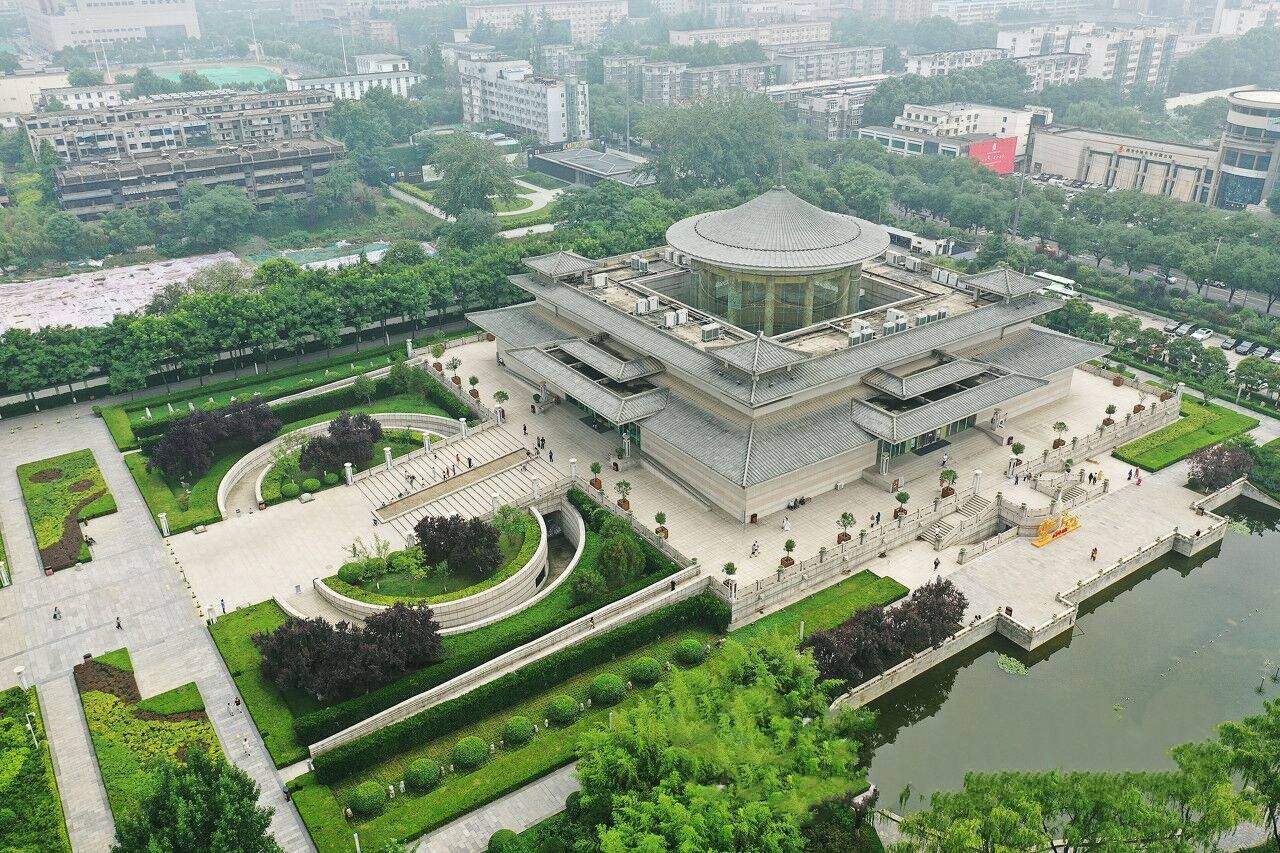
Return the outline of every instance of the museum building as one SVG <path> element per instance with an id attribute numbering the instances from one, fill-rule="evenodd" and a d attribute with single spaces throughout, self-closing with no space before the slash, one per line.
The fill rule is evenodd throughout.
<path id="1" fill-rule="evenodd" d="M 561 402 L 577 407 L 596 428 L 618 430 L 625 450 L 744 522 L 782 510 L 793 500 L 817 495 L 860 478 L 894 491 L 917 477 L 936 477 L 938 459 L 963 432 L 986 431 L 998 442 L 1005 420 L 1066 396 L 1076 366 L 1107 353 L 1108 348 L 1033 325 L 1034 320 L 1062 306 L 1060 299 L 1039 293 L 1041 281 L 1003 268 L 965 276 L 890 251 L 887 232 L 875 223 L 822 210 L 779 186 L 735 208 L 694 215 L 669 227 L 666 246 L 598 261 L 565 251 L 525 259 L 527 271 L 510 277 L 533 301 L 467 316 L 496 339 L 499 362 L 539 390 L 544 406 Z"/>

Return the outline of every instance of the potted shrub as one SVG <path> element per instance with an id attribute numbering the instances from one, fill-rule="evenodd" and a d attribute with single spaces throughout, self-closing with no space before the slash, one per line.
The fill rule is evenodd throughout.
<path id="1" fill-rule="evenodd" d="M 592 462 L 590 468 L 592 475 L 590 482 L 591 487 L 601 492 L 603 488 L 603 483 L 599 476 L 602 470 L 602 465 L 598 462 Z"/>
<path id="2" fill-rule="evenodd" d="M 955 490 L 954 485 L 958 478 L 958 474 L 955 470 L 949 469 L 945 469 L 940 472 L 941 497 L 945 498 L 955 494 Z"/>
<path id="3" fill-rule="evenodd" d="M 488 342 L 492 342 L 496 340 L 495 334 L 486 332 L 485 339 Z"/>
<path id="4" fill-rule="evenodd" d="M 479 400 L 480 394 L 477 387 L 480 381 L 478 377 L 472 374 L 468 379 L 468 383 L 470 387 L 470 394 L 474 399 Z"/>
<path id="5" fill-rule="evenodd" d="M 462 363 L 460 359 L 455 356 L 448 361 L 444 366 L 453 373 L 452 381 L 456 386 L 461 387 L 461 379 L 458 375 L 457 372 Z"/>
<path id="6" fill-rule="evenodd" d="M 841 545 L 851 539 L 851 534 L 847 531 L 855 524 L 855 518 L 850 512 L 844 512 L 838 517 L 837 524 L 840 530 L 837 536 L 837 545 Z"/>
<path id="7" fill-rule="evenodd" d="M 1114 387 L 1123 387 L 1125 381 L 1124 376 L 1118 373 L 1113 377 L 1112 382 Z"/>
<path id="8" fill-rule="evenodd" d="M 1173 391 L 1165 390 L 1160 393 L 1159 398 L 1161 402 L 1171 399 L 1174 395 Z"/>
<path id="9" fill-rule="evenodd" d="M 493 399 L 497 408 L 501 409 L 509 399 L 508 393 L 503 390 L 497 390 L 492 396 Z"/>
<path id="10" fill-rule="evenodd" d="M 1059 436 L 1053 440 L 1052 449 L 1057 449 L 1065 445 L 1066 441 L 1062 436 L 1068 429 L 1067 423 L 1060 421 L 1054 423 L 1052 428 Z"/>
<path id="11" fill-rule="evenodd" d="M 900 504 L 894 511 L 894 517 L 899 518 L 907 515 L 908 511 L 906 505 L 909 500 L 909 494 L 904 491 L 896 493 L 895 500 Z"/>
<path id="12" fill-rule="evenodd" d="M 791 555 L 794 551 L 796 547 L 796 543 L 794 539 L 788 539 L 784 544 L 784 551 L 785 553 L 780 562 L 780 568 L 786 568 L 794 565 L 794 560 Z"/>
<path id="13" fill-rule="evenodd" d="M 723 567 L 724 571 L 726 575 L 732 577 L 736 572 L 736 565 L 731 561 L 725 563 Z"/>
<path id="14" fill-rule="evenodd" d="M 1014 456 L 1014 465 L 1017 466 L 1022 464 L 1021 455 L 1026 449 L 1024 444 L 1019 442 L 1014 442 L 1010 448 Z"/>
<path id="15" fill-rule="evenodd" d="M 667 518 L 665 513 L 661 511 L 655 514 L 655 519 L 657 526 L 655 529 L 656 534 L 664 539 L 669 538 L 669 532 L 665 525 Z"/>
<path id="16" fill-rule="evenodd" d="M 441 361 L 445 352 L 445 347 L 443 343 L 436 343 L 431 348 L 431 352 L 433 359 L 432 368 L 438 373 L 443 373 L 443 365 Z"/>
<path id="17" fill-rule="evenodd" d="M 620 497 L 617 502 L 618 507 L 624 511 L 630 512 L 630 504 L 628 498 L 629 492 L 633 489 L 629 481 L 621 480 L 615 484 L 615 490 L 619 493 Z"/>
<path id="18" fill-rule="evenodd" d="M 1115 422 L 1113 415 L 1117 412 L 1117 407 L 1113 404 L 1109 404 L 1105 410 L 1106 416 L 1102 422 L 1104 426 L 1112 426 Z"/>

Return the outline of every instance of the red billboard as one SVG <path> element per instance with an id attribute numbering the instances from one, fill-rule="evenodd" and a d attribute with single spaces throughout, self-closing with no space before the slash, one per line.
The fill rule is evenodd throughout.
<path id="1" fill-rule="evenodd" d="M 1016 157 L 1017 136 L 1010 136 L 972 143 L 969 147 L 968 156 L 986 167 L 999 174 L 1010 174 L 1014 169 Z"/>

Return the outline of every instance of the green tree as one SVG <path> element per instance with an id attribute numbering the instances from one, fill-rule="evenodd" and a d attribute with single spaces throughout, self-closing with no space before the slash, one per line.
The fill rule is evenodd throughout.
<path id="1" fill-rule="evenodd" d="M 74 87 L 82 87 L 102 84 L 104 80 L 103 74 L 94 70 L 86 68 L 75 68 L 68 71 L 68 85 Z"/>
<path id="2" fill-rule="evenodd" d="M 190 750 L 185 764 L 165 762 L 160 765 L 153 785 L 138 807 L 117 817 L 117 840 L 111 849 L 116 853 L 214 853 L 233 850 L 243 853 L 277 853 L 281 849 L 269 832 L 272 809 L 257 806 L 259 788 L 244 771 L 226 762 L 209 758 L 201 749 Z"/>
<path id="3" fill-rule="evenodd" d="M 493 211 L 494 199 L 512 200 L 516 195 L 513 183 L 514 172 L 510 164 L 492 144 L 466 133 L 454 133 L 439 145 L 434 155 L 433 162 L 442 177 L 433 195 L 434 201 L 447 213 L 456 217 L 466 210 Z"/>
<path id="4" fill-rule="evenodd" d="M 188 241 L 195 247 L 213 249 L 225 248 L 242 240 L 250 229 L 257 212 L 244 192 L 234 187 L 224 186 L 209 190 L 198 184 L 192 184 L 183 191 L 181 211 L 182 227 Z"/>

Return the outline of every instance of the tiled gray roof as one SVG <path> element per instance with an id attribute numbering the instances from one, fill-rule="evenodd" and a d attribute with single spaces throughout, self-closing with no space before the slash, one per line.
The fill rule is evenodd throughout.
<path id="1" fill-rule="evenodd" d="M 754 376 L 769 372 L 805 360 L 805 355 L 758 334 L 756 338 L 722 347 L 709 349 L 707 351 L 727 364 Z"/>
<path id="2" fill-rule="evenodd" d="M 1046 282 L 1004 267 L 998 267 L 978 273 L 961 277 L 959 285 L 973 287 L 981 291 L 1006 298 L 1010 298 L 1036 292 L 1044 287 Z"/>
<path id="3" fill-rule="evenodd" d="M 878 368 L 872 371 L 863 378 L 864 383 L 876 389 L 901 399 L 908 399 L 978 375 L 989 369 L 987 365 L 963 359 L 956 359 L 903 377 Z"/>
<path id="4" fill-rule="evenodd" d="M 614 424 L 622 425 L 652 415 L 661 410 L 667 401 L 668 393 L 666 389 L 658 388 L 624 397 L 613 392 L 537 348 L 507 350 L 506 358 L 521 363 Z"/>
<path id="5" fill-rule="evenodd" d="M 617 381 L 626 381 L 646 377 L 662 371 L 662 364 L 657 359 L 646 357 L 628 360 L 621 359 L 609 352 L 583 339 L 572 339 L 558 343 L 561 349 Z"/>
<path id="6" fill-rule="evenodd" d="M 985 409 L 1047 384 L 1045 380 L 1016 374 L 1008 374 L 949 396 L 941 400 L 917 407 L 909 411 L 891 414 L 862 400 L 853 400 L 851 408 L 852 418 L 862 428 L 873 435 L 894 442 L 906 440 L 978 413 Z"/>
<path id="7" fill-rule="evenodd" d="M 531 257 L 524 259 L 524 264 L 535 271 L 554 278 L 595 269 L 597 262 L 570 251 L 559 251 L 545 255 Z"/>
<path id="8" fill-rule="evenodd" d="M 1016 373 L 1042 378 L 1100 357 L 1111 351 L 1110 347 L 1077 338 L 1039 327 L 1027 330 L 1009 343 L 974 357 L 982 361 Z"/>
<path id="9" fill-rule="evenodd" d="M 466 315 L 467 319 L 481 329 L 492 334 L 515 347 L 525 347 L 538 345 L 567 337 L 566 333 L 543 318 L 540 312 L 533 308 L 534 302 L 486 311 L 471 312 Z"/>
<path id="10" fill-rule="evenodd" d="M 850 216 L 828 212 L 801 199 L 782 187 L 775 187 L 735 208 L 698 214 L 675 223 L 666 232 L 667 243 L 681 252 L 710 263 L 743 270 L 784 272 L 790 274 L 839 269 L 879 255 L 890 245 L 887 232 L 879 225 Z"/>

